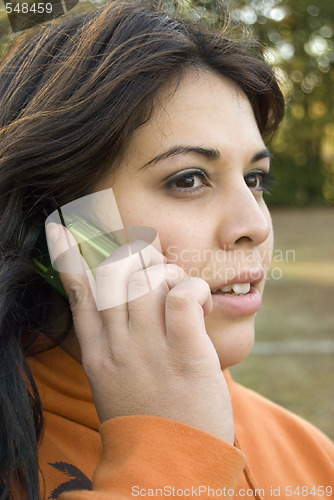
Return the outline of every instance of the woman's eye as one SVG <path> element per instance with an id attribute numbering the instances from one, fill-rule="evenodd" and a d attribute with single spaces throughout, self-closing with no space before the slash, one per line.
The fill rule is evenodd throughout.
<path id="1" fill-rule="evenodd" d="M 202 187 L 207 186 L 207 182 L 208 178 L 204 171 L 198 169 L 194 170 L 190 170 L 181 172 L 174 175 L 168 178 L 165 186 L 167 190 L 182 191 L 190 192 L 195 191 L 202 188 Z"/>
<path id="2" fill-rule="evenodd" d="M 264 192 L 269 193 L 272 185 L 274 184 L 272 174 L 261 171 L 252 171 L 245 176 L 245 181 L 247 185 L 250 189 Z"/>

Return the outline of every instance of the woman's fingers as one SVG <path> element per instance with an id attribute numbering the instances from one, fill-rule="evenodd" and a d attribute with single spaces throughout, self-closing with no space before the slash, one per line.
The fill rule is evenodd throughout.
<path id="1" fill-rule="evenodd" d="M 204 315 L 209 314 L 212 309 L 212 299 L 209 285 L 202 278 L 189 278 L 178 283 L 171 289 L 166 298 L 166 329 L 168 345 L 179 352 L 181 351 L 196 352 L 197 356 L 202 356 L 197 345 L 202 345 L 211 344 L 206 334 L 204 319 Z"/>
<path id="2" fill-rule="evenodd" d="M 128 302 L 137 300 L 144 295 L 148 294 L 155 288 L 160 285 L 163 279 L 163 274 L 150 281 L 149 271 L 152 266 L 161 265 L 167 260 L 162 254 L 151 245 L 143 241 L 135 241 L 128 245 L 124 245 L 117 250 L 106 259 L 99 267 L 96 272 L 97 304 L 103 322 L 107 331 L 113 326 L 115 305 L 120 310 L 124 310 L 128 322 Z M 137 272 L 142 272 L 142 276 L 138 283 L 138 287 L 129 287 L 129 283 Z"/>
<path id="3" fill-rule="evenodd" d="M 105 332 L 123 336 L 128 329 L 128 301 L 134 301 L 161 285 L 164 279 L 163 272 L 153 274 L 149 276 L 152 266 L 163 265 L 166 259 L 156 248 L 143 241 L 135 241 L 120 247 L 103 262 L 96 270 L 96 282 L 87 264 L 80 253 L 77 242 L 69 230 L 62 226 L 52 223 L 47 225 L 47 238 L 53 266 L 59 273 L 65 290 L 69 298 L 75 329 L 81 342 L 86 338 L 91 341 L 94 333 L 100 330 L 103 323 Z M 137 278 L 137 287 L 133 286 L 129 287 L 129 283 L 138 271 L 143 273 L 140 286 Z"/>
<path id="4" fill-rule="evenodd" d="M 161 336 L 165 337 L 165 305 L 166 297 L 170 290 L 175 284 L 188 277 L 183 269 L 173 264 L 152 265 L 144 270 L 138 271 L 132 274 L 129 281 L 129 297 L 136 297 L 135 300 L 130 300 L 128 305 L 129 315 L 129 328 L 136 336 L 140 335 L 144 342 L 149 341 L 153 344 L 160 340 Z M 139 295 L 141 290 L 145 290 L 147 281 L 152 289 L 148 293 Z"/>
<path id="5" fill-rule="evenodd" d="M 123 336 L 129 326 L 136 331 L 140 330 L 144 336 L 156 328 L 162 334 L 171 332 L 169 342 L 181 342 L 184 346 L 190 331 L 204 332 L 204 315 L 210 313 L 212 308 L 212 300 L 209 287 L 206 282 L 199 278 L 188 278 L 185 272 L 176 265 L 166 265 L 164 256 L 152 246 L 142 241 L 137 241 L 119 248 L 104 261 L 96 270 L 96 286 L 89 268 L 80 253 L 76 240 L 70 232 L 62 226 L 50 223 L 47 227 L 47 235 L 50 253 L 54 267 L 59 271 L 65 290 L 68 295 L 79 340 L 83 340 L 87 337 L 92 338 L 92 333 L 101 329 L 101 320 L 106 332 L 115 331 Z M 166 328 L 161 328 L 162 323 Z"/>

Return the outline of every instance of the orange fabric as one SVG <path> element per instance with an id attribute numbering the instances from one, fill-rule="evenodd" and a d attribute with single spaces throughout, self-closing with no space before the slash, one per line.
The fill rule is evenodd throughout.
<path id="1" fill-rule="evenodd" d="M 276 495 L 280 498 L 334 498 L 334 443 L 316 428 L 301 418 L 277 405 L 256 393 L 234 382 L 229 377 L 228 381 L 234 414 L 235 430 L 239 445 L 246 455 L 248 467 L 254 477 L 261 497 L 273 499 Z M 245 474 L 239 480 L 237 488 L 246 488 Z M 325 493 L 327 485 L 329 495 L 321 494 L 321 485 Z"/>
<path id="2" fill-rule="evenodd" d="M 225 374 L 229 385 L 234 413 L 236 435 L 242 451 L 209 434 L 187 425 L 168 419 L 146 416 L 130 416 L 113 419 L 100 426 L 91 395 L 89 384 L 81 365 L 59 348 L 47 352 L 30 359 L 29 363 L 39 388 L 45 412 L 45 432 L 40 448 L 41 487 L 42 499 L 77 500 L 118 500 L 148 497 L 178 497 L 227 498 L 244 496 L 249 498 L 252 487 L 257 498 L 273 498 L 279 490 L 280 498 L 318 498 L 318 487 L 333 487 L 334 469 L 334 444 L 308 423 L 231 380 L 229 373 Z M 248 465 L 244 472 L 246 454 Z M 324 498 L 334 497 L 324 494 Z M 296 487 L 301 490 L 298 496 Z"/>

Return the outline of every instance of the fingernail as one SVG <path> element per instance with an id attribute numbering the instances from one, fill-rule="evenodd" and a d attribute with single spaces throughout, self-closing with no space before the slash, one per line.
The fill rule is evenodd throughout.
<path id="1" fill-rule="evenodd" d="M 48 223 L 46 227 L 46 233 L 48 242 L 52 244 L 55 244 L 59 238 L 60 234 L 60 225 L 53 222 L 50 223 Z"/>

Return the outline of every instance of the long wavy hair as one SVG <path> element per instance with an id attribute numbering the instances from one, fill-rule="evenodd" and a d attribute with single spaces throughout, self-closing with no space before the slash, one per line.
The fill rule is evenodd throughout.
<path id="1" fill-rule="evenodd" d="M 251 103 L 259 129 L 263 136 L 269 135 L 277 129 L 284 112 L 283 98 L 272 70 L 264 60 L 260 45 L 248 38 L 231 39 L 228 29 L 214 29 L 201 21 L 197 22 L 166 13 L 146 2 L 117 0 L 106 7 L 91 13 L 62 18 L 27 32 L 18 39 L 2 62 L 0 68 L 0 387 L 0 500 L 15 499 L 39 500 L 38 444 L 43 429 L 43 414 L 37 388 L 26 361 L 27 356 L 47 346 L 40 339 L 51 339 L 54 344 L 61 342 L 69 328 L 71 319 L 68 306 L 37 274 L 32 260 L 38 241 L 44 237 L 44 222 L 47 215 L 63 204 L 90 193 L 97 182 L 105 175 L 117 170 L 117 162 L 126 148 L 134 130 L 150 118 L 156 97 L 171 81 L 178 83 L 188 67 L 205 68 L 232 79 L 242 88 Z"/>

